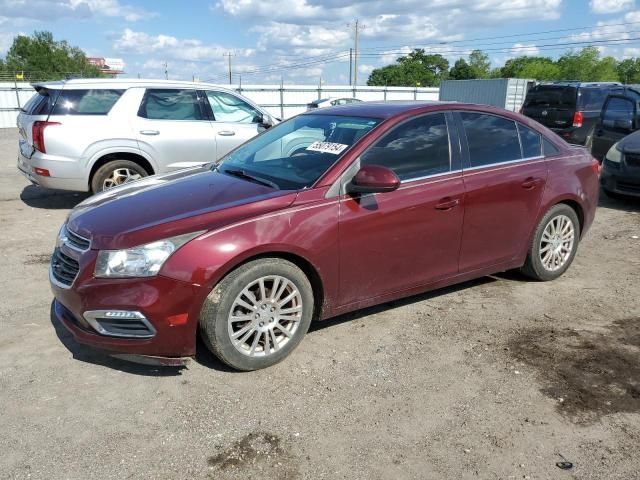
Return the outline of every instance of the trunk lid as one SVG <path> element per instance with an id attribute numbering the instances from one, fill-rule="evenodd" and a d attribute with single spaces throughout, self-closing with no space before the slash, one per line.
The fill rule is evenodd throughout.
<path id="1" fill-rule="evenodd" d="M 550 128 L 567 128 L 572 126 L 577 103 L 577 88 L 570 86 L 540 85 L 530 90 L 525 101 L 523 108 L 523 114 Z"/>

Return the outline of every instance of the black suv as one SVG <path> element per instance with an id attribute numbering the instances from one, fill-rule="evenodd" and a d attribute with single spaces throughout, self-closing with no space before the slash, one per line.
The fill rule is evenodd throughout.
<path id="1" fill-rule="evenodd" d="M 617 83 L 604 83 L 576 82 L 570 81 L 539 84 L 530 89 L 527 93 L 521 112 L 525 115 L 548 127 L 570 143 L 584 145 L 590 148 L 595 127 L 598 121 L 603 104 L 608 95 L 623 91 L 624 85 Z"/>

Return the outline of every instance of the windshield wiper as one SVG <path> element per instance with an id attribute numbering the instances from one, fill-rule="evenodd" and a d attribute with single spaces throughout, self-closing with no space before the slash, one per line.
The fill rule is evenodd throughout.
<path id="1" fill-rule="evenodd" d="M 225 169 L 223 170 L 218 170 L 218 171 L 241 178 L 273 188 L 279 190 L 279 186 L 275 183 L 271 181 L 254 175 L 248 174 L 244 170 L 240 169 Z"/>

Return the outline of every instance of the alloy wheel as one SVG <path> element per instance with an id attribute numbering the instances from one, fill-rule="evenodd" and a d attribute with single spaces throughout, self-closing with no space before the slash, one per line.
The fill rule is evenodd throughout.
<path id="1" fill-rule="evenodd" d="M 549 271 L 556 271 L 563 267 L 570 258 L 575 240 L 575 229 L 573 223 L 570 218 L 565 215 L 559 215 L 552 218 L 546 225 L 541 238 L 539 248 L 540 259 L 543 267 Z"/>
<path id="2" fill-rule="evenodd" d="M 228 317 L 228 333 L 234 347 L 241 353 L 252 357 L 267 356 L 277 352 L 290 341 L 298 329 L 302 318 L 303 306 L 301 293 L 296 285 L 290 280 L 282 276 L 270 275 L 259 278 L 248 285 L 236 296 Z"/>
<path id="3" fill-rule="evenodd" d="M 103 185 L 103 190 L 105 190 L 142 178 L 142 175 L 128 168 L 117 168 L 112 171 L 111 175 L 104 180 Z"/>

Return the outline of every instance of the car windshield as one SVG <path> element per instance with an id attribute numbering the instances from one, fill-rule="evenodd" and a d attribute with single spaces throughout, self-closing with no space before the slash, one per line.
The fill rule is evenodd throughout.
<path id="1" fill-rule="evenodd" d="M 314 115 L 301 115 L 277 125 L 228 154 L 216 167 L 222 173 L 269 185 L 282 190 L 297 190 L 311 186 L 353 145 L 381 121 L 377 119 L 357 117 L 313 114 Z"/>
<path id="2" fill-rule="evenodd" d="M 538 86 L 529 91 L 526 98 L 525 107 L 573 107 L 576 105 L 577 90 L 575 87 L 555 86 Z"/>

